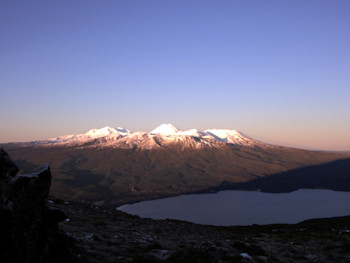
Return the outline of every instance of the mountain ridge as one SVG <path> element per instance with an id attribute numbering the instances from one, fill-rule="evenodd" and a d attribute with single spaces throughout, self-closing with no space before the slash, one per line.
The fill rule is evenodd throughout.
<path id="1" fill-rule="evenodd" d="M 178 143 L 182 143 L 184 147 L 192 147 L 196 148 L 211 147 L 221 147 L 225 144 L 252 146 L 262 144 L 269 145 L 247 136 L 238 130 L 220 129 L 209 129 L 202 131 L 197 129 L 183 130 L 185 131 L 180 130 L 171 124 L 162 124 L 148 133 L 140 131 L 132 132 L 130 130 L 119 127 L 115 128 L 108 126 L 98 129 L 92 129 L 84 133 L 78 134 L 65 135 L 49 139 L 26 142 L 22 142 L 22 144 L 41 145 L 57 145 L 72 144 L 91 147 L 96 146 L 111 146 L 119 148 L 156 149 L 167 144 Z"/>

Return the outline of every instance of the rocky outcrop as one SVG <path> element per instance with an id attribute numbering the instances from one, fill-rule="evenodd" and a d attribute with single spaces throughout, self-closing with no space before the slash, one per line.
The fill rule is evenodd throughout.
<path id="1" fill-rule="evenodd" d="M 7 153 L 1 148 L 0 149 L 0 191 L 1 191 L 3 187 L 2 186 L 8 182 L 11 178 L 17 174 L 18 170 L 17 166 L 13 163 Z"/>
<path id="2" fill-rule="evenodd" d="M 350 263 L 350 216 L 345 217 L 309 220 L 298 224 L 282 224 L 268 225 L 236 226 L 228 227 L 199 225 L 177 220 L 156 220 L 130 215 L 112 208 L 71 202 L 67 205 L 63 202 L 55 202 L 54 206 L 64 211 L 71 220 L 60 225 L 70 236 L 78 241 L 77 245 L 87 252 L 83 255 L 83 263 L 114 263 L 118 262 L 143 263 L 147 262 L 158 263 L 227 263 L 231 262 L 252 263 Z"/>
<path id="3" fill-rule="evenodd" d="M 46 165 L 36 173 L 22 175 L 17 173 L 18 169 L 3 149 L 0 149 L 0 233 L 0 243 L 2 244 L 0 248 L 0 262 L 56 262 L 71 261 L 69 250 L 65 243 L 65 238 L 58 230 L 58 222 L 65 220 L 65 214 L 59 210 L 55 210 L 49 209 L 46 205 L 51 182 L 51 176 L 50 167 Z"/>

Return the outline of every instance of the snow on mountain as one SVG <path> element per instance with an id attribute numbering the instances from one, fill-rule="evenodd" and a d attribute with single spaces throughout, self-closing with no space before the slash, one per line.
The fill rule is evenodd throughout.
<path id="1" fill-rule="evenodd" d="M 200 137 L 208 135 L 204 132 L 200 131 L 196 129 L 189 129 L 191 130 L 181 131 L 177 134 L 184 136 L 187 136 Z"/>
<path id="2" fill-rule="evenodd" d="M 123 148 L 130 149 L 130 148 L 137 149 L 135 148 L 144 149 L 152 149 L 157 147 L 157 143 L 156 142 L 150 134 L 145 132 L 136 132 L 132 133 L 127 136 L 121 138 L 112 145 L 119 148 Z"/>
<path id="3" fill-rule="evenodd" d="M 45 141 L 39 141 L 40 144 L 45 143 L 64 143 L 84 141 L 88 140 L 101 138 L 106 137 L 110 137 L 117 138 L 121 136 L 125 136 L 129 134 L 131 132 L 127 130 L 119 127 L 117 129 L 107 126 L 100 129 L 92 129 L 85 133 L 81 134 L 77 134 L 62 136 L 56 138 L 52 138 Z"/>
<path id="4" fill-rule="evenodd" d="M 174 125 L 170 124 L 162 124 L 155 129 L 150 132 L 150 134 L 157 134 L 165 136 L 172 135 L 174 135 L 178 133 L 179 131 Z"/>
<path id="5" fill-rule="evenodd" d="M 106 136 L 111 135 L 125 135 L 130 132 L 129 131 L 125 129 L 118 127 L 117 129 L 106 126 L 106 127 L 99 129 L 93 129 L 82 135 L 88 136 L 90 138 L 94 138 Z"/>
<path id="6" fill-rule="evenodd" d="M 32 143 L 43 145 L 48 144 L 71 144 L 85 146 L 111 146 L 120 148 L 147 149 L 153 149 L 166 146 L 173 144 L 176 144 L 182 148 L 222 147 L 224 145 L 229 144 L 251 146 L 258 142 L 236 130 L 218 129 L 210 129 L 205 131 L 201 131 L 196 129 L 181 131 L 171 124 L 162 124 L 147 134 L 147 132 L 132 132 L 126 129 L 120 127 L 114 128 L 107 126 L 100 129 L 94 129 L 82 134 L 68 135 Z"/>
<path id="7" fill-rule="evenodd" d="M 218 129 L 210 129 L 205 131 L 208 135 L 213 136 L 216 140 L 232 144 L 234 144 L 249 145 L 254 143 L 254 140 L 251 138 L 236 130 Z"/>

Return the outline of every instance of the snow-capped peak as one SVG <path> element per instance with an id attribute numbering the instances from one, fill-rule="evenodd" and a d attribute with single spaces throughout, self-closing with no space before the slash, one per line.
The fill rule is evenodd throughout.
<path id="1" fill-rule="evenodd" d="M 226 144 L 230 144 L 246 146 L 250 146 L 254 145 L 258 142 L 236 130 L 218 129 L 211 129 L 203 131 L 195 129 L 181 131 L 171 124 L 162 124 L 147 134 L 147 132 L 131 132 L 128 130 L 120 127 L 114 128 L 107 126 L 100 129 L 92 129 L 85 133 L 79 134 L 68 135 L 41 141 L 33 142 L 33 143 L 42 145 L 49 144 L 71 144 L 84 146 L 87 145 L 102 147 L 106 145 L 115 147 L 126 148 L 151 149 L 162 147 L 165 145 L 180 143 L 184 147 L 194 147 L 198 148 L 205 147 L 220 147 Z"/>
<path id="2" fill-rule="evenodd" d="M 100 129 L 92 129 L 85 133 L 87 136 L 96 137 L 107 136 L 113 134 L 117 134 L 118 132 L 118 130 L 110 127 L 108 126 L 107 126 Z"/>
<path id="3" fill-rule="evenodd" d="M 205 131 L 208 135 L 214 137 L 216 140 L 228 143 L 239 144 L 243 144 L 241 143 L 248 144 L 249 144 L 253 142 L 253 139 L 236 130 L 220 129 L 210 129 Z"/>
<path id="4" fill-rule="evenodd" d="M 87 140 L 95 139 L 105 137 L 112 137 L 116 138 L 130 134 L 130 131 L 119 127 L 117 129 L 107 126 L 100 129 L 92 129 L 85 133 L 80 134 L 76 134 L 61 136 L 56 138 L 52 138 L 44 141 L 39 141 L 40 144 L 45 143 L 61 143 L 80 142 L 78 141 L 83 142 Z"/>
<path id="5" fill-rule="evenodd" d="M 165 136 L 172 135 L 176 135 L 179 131 L 174 125 L 170 124 L 162 124 L 155 129 L 150 132 L 150 134 L 157 134 Z"/>
<path id="6" fill-rule="evenodd" d="M 86 138 L 87 139 L 93 138 L 97 138 L 109 136 L 117 137 L 121 136 L 125 136 L 132 133 L 128 130 L 120 127 L 116 128 L 113 128 L 109 126 L 107 126 L 100 129 L 94 129 L 90 130 L 84 134 L 76 135 L 82 139 Z"/>

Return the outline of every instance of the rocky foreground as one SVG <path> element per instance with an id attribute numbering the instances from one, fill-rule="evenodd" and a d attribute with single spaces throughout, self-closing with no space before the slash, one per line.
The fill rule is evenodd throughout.
<path id="1" fill-rule="evenodd" d="M 276 225 L 237 227 L 219 227 L 198 225 L 187 222 L 172 220 L 160 220 L 144 219 L 121 212 L 110 208 L 64 202 L 56 200 L 50 205 L 65 212 L 69 219 L 64 222 L 60 223 L 60 227 L 70 238 L 74 240 L 80 252 L 78 258 L 84 262 L 237 262 L 350 262 L 350 217 L 346 217 L 327 219 L 310 220 L 294 225 Z"/>
<path id="2" fill-rule="evenodd" d="M 345 262 L 350 262 L 350 217 L 310 220 L 294 225 L 277 225 L 238 227 L 219 227 L 198 225 L 176 220 L 158 220 L 144 219 L 121 212 L 111 208 L 65 201 L 48 197 L 51 179 L 50 167 L 45 167 L 35 173 L 23 175 L 17 174 L 18 170 L 5 151 L 0 148 L 0 262 L 56 263 L 81 262 L 93 263 L 98 262 Z"/>
<path id="3" fill-rule="evenodd" d="M 11 160 L 6 152 L 0 148 L 0 254 L 0 262 L 5 263 L 11 262 L 16 263 L 48 263 L 73 262 L 75 258 L 75 253 L 69 250 L 75 246 L 70 242 L 66 235 L 59 230 L 58 223 L 66 218 L 65 214 L 60 210 L 51 208 L 46 205 L 51 183 L 51 174 L 49 166 L 45 166 L 37 172 L 29 174 L 18 174 L 18 168 Z"/>

